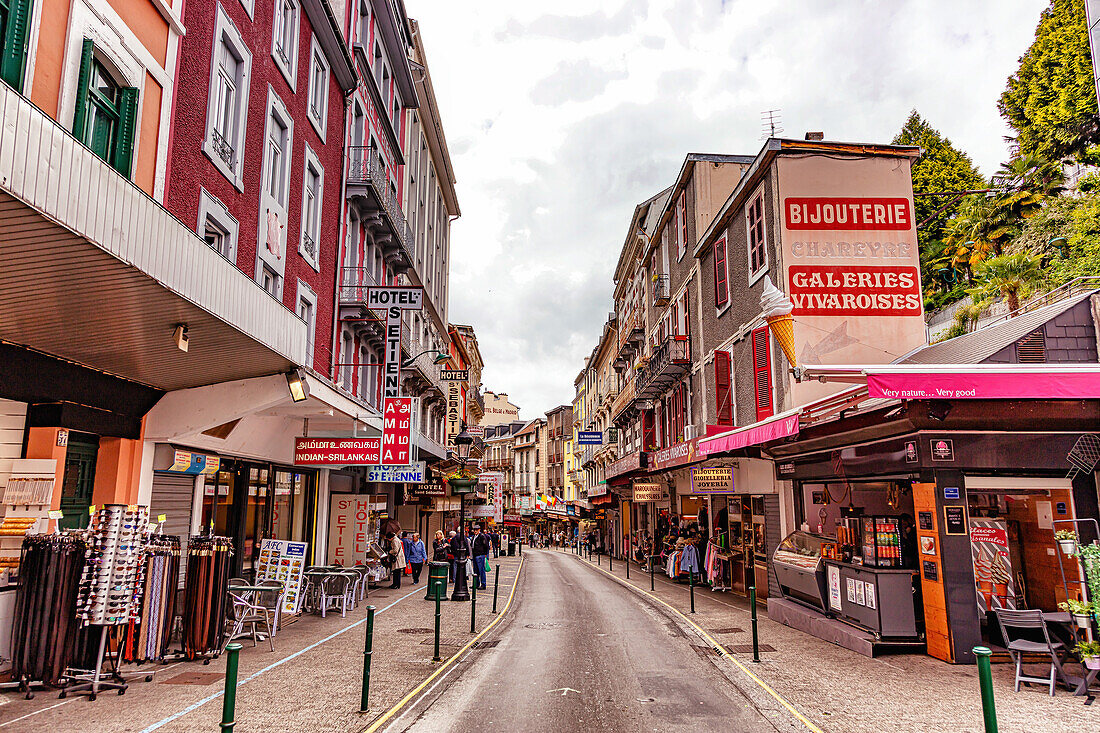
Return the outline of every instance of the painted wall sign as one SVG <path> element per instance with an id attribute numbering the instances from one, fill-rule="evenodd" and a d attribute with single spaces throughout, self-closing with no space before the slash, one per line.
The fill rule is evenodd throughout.
<path id="1" fill-rule="evenodd" d="M 381 440 L 381 452 L 379 463 L 385 466 L 402 466 L 410 464 L 412 456 L 411 449 L 412 419 L 415 412 L 416 397 L 388 397 L 384 399 L 383 414 L 383 432 Z"/>
<path id="2" fill-rule="evenodd" d="M 469 380 L 469 374 L 468 370 L 462 369 L 458 370 L 454 369 L 442 369 L 440 372 L 440 380 L 445 382 L 456 381 L 464 382 Z"/>
<path id="3" fill-rule="evenodd" d="M 708 467 L 691 469 L 691 494 L 711 494 L 734 493 L 733 467 Z"/>
<path id="4" fill-rule="evenodd" d="M 849 266 L 810 265 L 806 266 L 791 266 L 789 270 L 790 297 L 794 305 L 793 315 L 853 315 L 876 316 L 921 315 L 922 311 L 919 270 L 914 267 L 880 266 Z"/>
<path id="5" fill-rule="evenodd" d="M 803 197 L 791 197 L 784 200 L 785 227 L 792 230 L 835 230 L 858 231 L 862 230 L 901 231 L 912 229 L 914 225 L 909 198 Z"/>
<path id="6" fill-rule="evenodd" d="M 294 465 L 337 465 L 372 465 L 379 463 L 381 438 L 312 438 L 298 437 L 295 441 Z"/>
<path id="7" fill-rule="evenodd" d="M 426 465 L 423 460 L 409 465 L 387 465 L 369 466 L 367 473 L 367 481 L 382 483 L 406 483 L 423 484 L 426 480 Z"/>

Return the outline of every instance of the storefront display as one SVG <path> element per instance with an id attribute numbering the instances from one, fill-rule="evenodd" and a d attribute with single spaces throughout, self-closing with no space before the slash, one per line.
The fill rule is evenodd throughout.
<path id="1" fill-rule="evenodd" d="M 188 660 L 205 657 L 215 657 L 219 654 L 224 631 L 225 617 L 226 590 L 232 567 L 233 543 L 228 537 L 214 536 L 195 536 L 189 540 L 186 587 L 182 615 L 182 632 L 181 647 L 183 656 Z"/>
<path id="2" fill-rule="evenodd" d="M 142 593 L 140 610 L 136 618 L 131 620 L 126 632 L 122 658 L 128 662 L 159 661 L 167 655 L 175 612 L 181 552 L 180 537 L 172 535 L 153 534 L 146 544 L 144 552 L 144 588 Z"/>
<path id="3" fill-rule="evenodd" d="M 784 597 L 822 611 L 826 610 L 826 574 L 824 569 L 822 549 L 824 545 L 835 544 L 835 538 L 818 535 L 802 531 L 796 531 L 786 537 L 773 554 L 772 561 L 773 569 Z"/>
<path id="4" fill-rule="evenodd" d="M 301 594 L 307 544 L 303 542 L 293 542 L 282 540 L 265 539 L 261 545 L 257 575 L 257 581 L 272 580 L 281 583 L 283 588 L 282 614 L 297 614 L 301 606 Z"/>

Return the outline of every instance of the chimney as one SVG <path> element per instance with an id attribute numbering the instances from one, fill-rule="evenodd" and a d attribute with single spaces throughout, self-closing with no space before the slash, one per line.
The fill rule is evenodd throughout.
<path id="1" fill-rule="evenodd" d="M 815 132 L 805 132 L 805 140 L 810 141 L 822 141 L 824 138 L 824 134 L 820 130 Z"/>

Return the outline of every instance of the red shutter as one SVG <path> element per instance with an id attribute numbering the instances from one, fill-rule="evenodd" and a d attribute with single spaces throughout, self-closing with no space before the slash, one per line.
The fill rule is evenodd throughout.
<path id="1" fill-rule="evenodd" d="M 767 326 L 753 330 L 752 335 L 754 376 L 757 420 L 761 420 L 774 415 L 774 406 L 772 400 L 772 383 L 770 369 L 770 345 Z"/>
<path id="2" fill-rule="evenodd" d="M 732 414 L 732 395 L 730 375 L 731 367 L 729 353 L 722 351 L 715 351 L 715 373 L 717 404 L 717 425 L 734 425 Z"/>
<path id="3" fill-rule="evenodd" d="M 715 279 L 715 301 L 716 307 L 722 307 L 728 300 L 728 279 L 727 256 L 727 245 L 726 238 L 722 237 L 714 243 Z"/>

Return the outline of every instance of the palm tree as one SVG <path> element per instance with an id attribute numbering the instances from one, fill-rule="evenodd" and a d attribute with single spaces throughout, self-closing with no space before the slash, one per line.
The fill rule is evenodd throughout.
<path id="1" fill-rule="evenodd" d="M 968 291 L 976 302 L 987 298 L 1000 296 L 1005 298 L 1010 315 L 1019 310 L 1021 295 L 1026 295 L 1032 286 L 1042 278 L 1042 270 L 1040 260 L 1024 252 L 991 257 L 980 262 L 974 267 L 974 280 L 976 287 Z"/>

